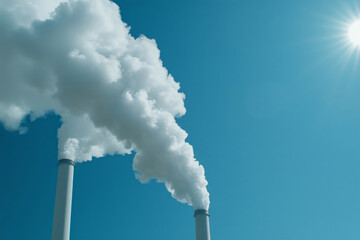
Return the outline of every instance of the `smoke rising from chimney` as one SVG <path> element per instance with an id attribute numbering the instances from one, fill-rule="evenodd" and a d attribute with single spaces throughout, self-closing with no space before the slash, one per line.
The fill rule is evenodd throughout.
<path id="1" fill-rule="evenodd" d="M 160 52 L 154 40 L 142 36 L 135 38 L 129 34 L 129 28 L 121 19 L 118 6 L 109 0 L 29 0 L 5 0 L 0 2 L 0 120 L 7 130 L 17 130 L 21 133 L 25 133 L 27 129 L 21 126 L 21 122 L 28 114 L 32 121 L 52 111 L 61 116 L 62 126 L 58 131 L 59 145 L 59 159 L 71 159 L 77 162 L 86 161 L 109 154 L 128 154 L 135 151 L 133 167 L 137 177 L 142 183 L 154 179 L 165 184 L 168 191 L 179 201 L 191 205 L 196 209 L 209 209 L 209 195 L 203 167 L 195 160 L 192 146 L 186 142 L 187 134 L 176 122 L 175 118 L 185 115 L 184 94 L 178 91 L 180 87 L 160 61 Z"/>

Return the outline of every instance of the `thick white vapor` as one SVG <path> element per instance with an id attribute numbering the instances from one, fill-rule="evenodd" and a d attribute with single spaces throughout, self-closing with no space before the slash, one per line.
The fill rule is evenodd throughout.
<path id="1" fill-rule="evenodd" d="M 61 116 L 62 125 L 58 132 L 59 144 L 59 159 L 66 158 L 80 162 L 110 154 L 127 154 L 136 151 L 133 166 L 137 177 L 142 183 L 154 179 L 164 184 L 173 197 L 198 209 L 209 209 L 209 195 L 203 167 L 195 160 L 192 146 L 186 142 L 187 133 L 178 126 L 174 118 L 185 115 L 184 95 L 179 92 L 179 85 L 163 66 L 157 46 L 155 41 L 142 36 L 135 38 L 129 34 L 129 27 L 121 20 L 118 5 L 108 0 L 1 0 L 0 8 L 0 120 L 7 129 L 25 133 L 26 129 L 21 126 L 22 120 L 28 115 L 33 120 L 51 111 Z"/>

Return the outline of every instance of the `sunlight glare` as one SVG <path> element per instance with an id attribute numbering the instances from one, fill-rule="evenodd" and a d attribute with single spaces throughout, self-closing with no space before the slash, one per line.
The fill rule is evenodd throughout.
<path id="1" fill-rule="evenodd" d="M 349 29 L 348 35 L 352 43 L 357 46 L 360 46 L 360 19 L 352 24 L 351 25 Z"/>

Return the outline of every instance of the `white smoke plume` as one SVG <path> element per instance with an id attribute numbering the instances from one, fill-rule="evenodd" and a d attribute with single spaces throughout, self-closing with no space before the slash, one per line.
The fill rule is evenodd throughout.
<path id="1" fill-rule="evenodd" d="M 165 184 L 168 191 L 179 201 L 191 205 L 196 209 L 209 209 L 209 195 L 203 167 L 195 160 L 192 146 L 186 142 L 187 133 L 177 125 L 175 118 L 185 114 L 184 95 L 179 92 L 179 85 L 164 67 L 155 41 L 142 36 L 135 38 L 129 34 L 129 27 L 121 20 L 119 8 L 116 4 L 108 0 L 1 0 L 0 6 L 0 120 L 7 130 L 17 130 L 22 134 L 27 130 L 20 124 L 27 115 L 33 120 L 52 111 L 61 116 L 62 126 L 58 131 L 59 145 L 59 159 L 66 158 L 80 162 L 110 154 L 128 154 L 135 150 L 133 165 L 137 177 L 142 183 L 154 179 Z"/>

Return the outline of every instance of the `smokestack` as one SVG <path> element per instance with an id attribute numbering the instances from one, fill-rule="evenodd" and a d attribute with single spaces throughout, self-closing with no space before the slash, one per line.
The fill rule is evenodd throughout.
<path id="1" fill-rule="evenodd" d="M 194 217 L 195 217 L 196 233 L 196 240 L 210 240 L 210 233 L 209 220 L 209 216 L 210 216 L 207 210 L 201 209 L 197 209 L 199 210 L 195 210 Z"/>
<path id="2" fill-rule="evenodd" d="M 71 207 L 72 201 L 73 178 L 75 162 L 71 160 L 67 159 L 61 159 L 58 163 L 58 170 L 57 185 L 53 224 L 52 240 L 69 240 L 70 234 Z"/>

